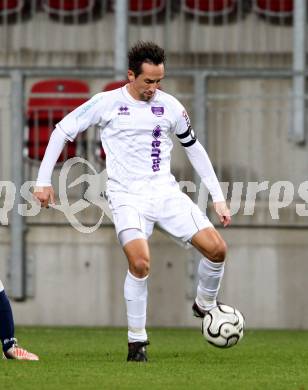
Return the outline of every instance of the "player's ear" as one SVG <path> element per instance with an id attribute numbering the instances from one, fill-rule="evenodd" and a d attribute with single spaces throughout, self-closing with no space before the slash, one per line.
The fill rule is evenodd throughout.
<path id="1" fill-rule="evenodd" d="M 127 73 L 128 79 L 131 83 L 133 81 L 135 80 L 135 75 L 133 71 L 129 69 Z"/>

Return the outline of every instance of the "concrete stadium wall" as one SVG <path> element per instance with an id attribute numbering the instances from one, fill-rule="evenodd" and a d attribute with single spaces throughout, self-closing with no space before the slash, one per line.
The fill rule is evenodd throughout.
<path id="1" fill-rule="evenodd" d="M 115 237 L 114 230 L 106 227 L 90 235 L 80 234 L 70 227 L 32 227 L 28 234 L 28 254 L 32 259 L 33 278 L 31 287 L 34 295 L 25 302 L 12 302 L 16 324 L 110 326 L 125 326 L 126 322 L 123 294 L 123 284 L 127 267 L 125 258 Z M 248 328 L 293 328 L 308 329 L 308 310 L 306 302 L 306 278 L 308 267 L 306 256 L 308 248 L 307 232 L 303 230 L 247 229 L 230 228 L 221 231 L 229 246 L 229 252 L 225 275 L 221 290 L 221 300 L 240 309 L 245 315 Z M 180 247 L 160 232 L 156 231 L 151 239 L 152 266 L 149 287 L 148 326 L 200 326 L 199 321 L 192 316 L 190 307 L 193 299 L 190 295 L 191 283 L 189 270 L 192 253 Z M 0 277 L 6 285 L 6 261 L 9 255 L 9 232 L 7 228 L 0 228 Z"/>

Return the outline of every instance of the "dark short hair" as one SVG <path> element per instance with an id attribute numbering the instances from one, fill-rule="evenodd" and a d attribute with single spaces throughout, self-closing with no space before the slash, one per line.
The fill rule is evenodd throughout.
<path id="1" fill-rule="evenodd" d="M 164 49 L 152 42 L 147 42 L 139 41 L 128 51 L 128 68 L 134 72 L 135 77 L 138 77 L 142 72 L 141 67 L 143 63 L 148 63 L 156 65 L 163 64 L 165 63 L 165 54 Z"/>

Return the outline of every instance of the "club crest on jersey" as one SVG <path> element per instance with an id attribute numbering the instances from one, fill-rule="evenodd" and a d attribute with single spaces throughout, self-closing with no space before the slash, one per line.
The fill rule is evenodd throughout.
<path id="1" fill-rule="evenodd" d="M 161 143 L 162 142 L 157 139 L 161 137 L 161 129 L 159 125 L 155 127 L 152 132 L 152 135 L 154 139 L 152 142 L 151 159 L 152 157 L 152 168 L 153 172 L 159 171 L 160 169 L 160 162 L 161 160 L 160 155 L 161 151 L 159 147 Z"/>
<path id="2" fill-rule="evenodd" d="M 129 108 L 126 106 L 120 106 L 118 110 L 118 115 L 130 115 Z"/>
<path id="3" fill-rule="evenodd" d="M 152 106 L 151 109 L 152 113 L 157 116 L 159 117 L 163 116 L 164 112 L 164 107 L 154 106 Z"/>

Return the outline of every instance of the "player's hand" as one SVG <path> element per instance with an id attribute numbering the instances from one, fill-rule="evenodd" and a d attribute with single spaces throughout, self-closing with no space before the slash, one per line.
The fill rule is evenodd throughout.
<path id="1" fill-rule="evenodd" d="M 45 187 L 35 187 L 34 190 L 33 195 L 40 203 L 42 207 L 44 207 L 48 208 L 49 206 L 49 204 L 54 205 L 55 203 L 55 196 L 54 191 L 52 186 L 47 186 Z"/>
<path id="2" fill-rule="evenodd" d="M 222 223 L 224 227 L 228 226 L 231 222 L 230 210 L 229 209 L 224 201 L 220 201 L 222 202 L 214 202 L 214 208 L 218 216 L 221 223 Z"/>

